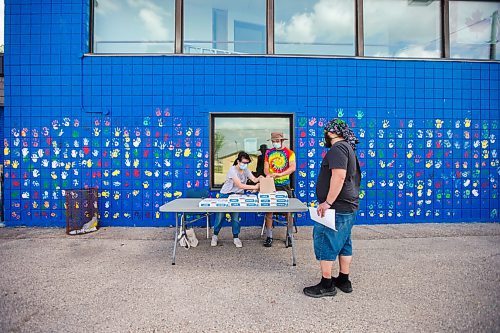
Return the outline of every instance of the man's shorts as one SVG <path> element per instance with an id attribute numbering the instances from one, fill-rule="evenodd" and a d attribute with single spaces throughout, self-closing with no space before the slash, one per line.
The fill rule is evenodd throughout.
<path id="1" fill-rule="evenodd" d="M 356 218 L 356 212 L 348 213 L 336 212 L 335 217 L 336 231 L 321 224 L 315 222 L 313 230 L 313 240 L 315 256 L 317 260 L 331 261 L 335 261 L 338 256 L 351 256 L 352 254 L 351 230 Z"/>

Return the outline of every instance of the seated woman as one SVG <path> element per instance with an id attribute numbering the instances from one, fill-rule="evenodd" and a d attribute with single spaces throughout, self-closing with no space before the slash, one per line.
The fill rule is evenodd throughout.
<path id="1" fill-rule="evenodd" d="M 248 165 L 251 161 L 250 156 L 244 151 L 238 153 L 238 155 L 236 159 L 226 175 L 226 179 L 220 191 L 221 197 L 226 197 L 231 194 L 243 194 L 245 190 L 259 191 L 259 184 L 253 185 L 246 185 L 248 179 L 252 180 L 254 183 L 258 183 L 259 179 L 253 176 L 251 172 L 247 169 Z M 239 237 L 240 229 L 239 216 L 239 212 L 230 212 L 233 237 L 233 242 L 237 248 L 242 248 L 242 243 Z M 222 226 L 222 220 L 224 213 L 216 213 L 214 227 L 214 234 L 211 241 L 211 246 L 217 246 L 218 242 L 218 235 Z"/>

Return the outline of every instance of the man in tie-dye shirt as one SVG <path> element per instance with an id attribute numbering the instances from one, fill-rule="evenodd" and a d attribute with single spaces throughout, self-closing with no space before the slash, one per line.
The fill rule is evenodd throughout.
<path id="1" fill-rule="evenodd" d="M 272 132 L 270 141 L 272 141 L 273 148 L 266 151 L 264 163 L 264 171 L 266 175 L 274 178 L 276 190 L 281 191 L 286 191 L 289 197 L 292 197 L 292 190 L 290 184 L 290 176 L 296 169 L 295 153 L 284 145 L 284 141 L 287 140 L 281 132 Z M 271 247 L 273 242 L 272 229 L 273 222 L 272 219 L 272 213 L 266 213 L 266 240 L 263 245 L 266 247 Z M 291 244 L 290 240 L 287 244 Z"/>

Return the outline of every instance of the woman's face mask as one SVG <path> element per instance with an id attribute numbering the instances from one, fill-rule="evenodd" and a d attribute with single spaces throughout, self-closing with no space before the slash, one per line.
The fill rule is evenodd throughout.
<path id="1" fill-rule="evenodd" d="M 240 162 L 239 165 L 240 169 L 243 170 L 247 169 L 248 165 L 248 163 L 246 163 Z"/>
<path id="2" fill-rule="evenodd" d="M 272 142 L 273 147 L 277 149 L 280 149 L 281 147 L 281 142 Z"/>

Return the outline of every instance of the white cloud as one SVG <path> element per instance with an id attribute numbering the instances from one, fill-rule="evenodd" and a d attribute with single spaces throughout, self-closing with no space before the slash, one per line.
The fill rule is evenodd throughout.
<path id="1" fill-rule="evenodd" d="M 365 43 L 385 47 L 402 43 L 409 46 L 399 52 L 403 55 L 411 56 L 409 54 L 429 55 L 439 54 L 439 51 L 427 50 L 423 43 L 429 43 L 428 48 L 436 45 L 435 39 L 439 38 L 439 7 L 438 2 L 434 2 L 427 6 L 409 6 L 407 1 L 365 1 L 364 6 L 365 30 Z M 281 21 L 276 23 L 276 37 L 278 41 L 311 43 L 315 42 L 352 43 L 354 38 L 354 2 L 343 0 L 318 0 L 310 10 L 298 11 L 286 22 Z M 384 54 L 384 56 L 394 56 L 391 54 Z"/>
<path id="2" fill-rule="evenodd" d="M 401 41 L 408 43 L 414 43 L 429 42 L 439 37 L 440 22 L 439 17 L 439 6 L 438 2 L 434 2 L 427 6 L 410 6 L 406 1 L 389 1 L 375 1 L 365 2 L 364 12 L 365 24 L 364 28 L 365 36 L 365 42 L 390 44 Z"/>
<path id="3" fill-rule="evenodd" d="M 281 21 L 276 23 L 276 39 L 281 41 L 304 43 L 345 41 L 352 42 L 354 29 L 354 10 L 351 2 L 343 0 L 321 0 L 313 6 L 313 10 L 308 12 L 300 12 L 293 15 L 287 22 Z"/>
<path id="4" fill-rule="evenodd" d="M 172 15 L 162 7 L 158 5 L 151 1 L 145 0 L 128 0 L 129 6 L 138 9 L 138 14 L 139 19 L 143 22 L 145 29 L 149 32 L 148 39 L 155 40 L 164 40 L 168 39 L 169 31 L 165 25 L 164 18 Z"/>
<path id="5" fill-rule="evenodd" d="M 130 7 L 140 8 L 144 8 L 149 9 L 155 12 L 160 13 L 164 12 L 164 9 L 160 6 L 156 5 L 154 2 L 147 0 L 127 0 L 127 4 L 128 3 Z"/>
<path id="6" fill-rule="evenodd" d="M 333 34 L 340 35 L 344 35 L 348 34 L 350 36 L 354 30 L 354 7 L 352 1 L 338 0 L 322 0 L 315 5 L 314 9 L 317 20 L 316 21 L 316 26 L 325 37 Z"/>
<path id="7" fill-rule="evenodd" d="M 428 58 L 439 58 L 440 56 L 440 51 L 438 50 L 425 50 L 423 46 L 419 45 L 411 45 L 407 47 L 398 51 L 398 53 L 394 56 L 399 57 L 407 57 Z"/>
<path id="8" fill-rule="evenodd" d="M 150 9 L 141 9 L 139 12 L 139 17 L 143 22 L 146 28 L 150 33 L 150 38 L 156 40 L 166 40 L 168 37 L 168 29 L 164 26 L 162 17 L 152 10 Z"/>
<path id="9" fill-rule="evenodd" d="M 288 24 L 284 22 L 278 22 L 277 36 L 282 37 L 285 41 L 289 42 L 310 43 L 315 41 L 316 37 L 314 26 L 314 15 L 312 14 L 305 13 L 303 14 L 294 15 L 290 20 Z"/>

